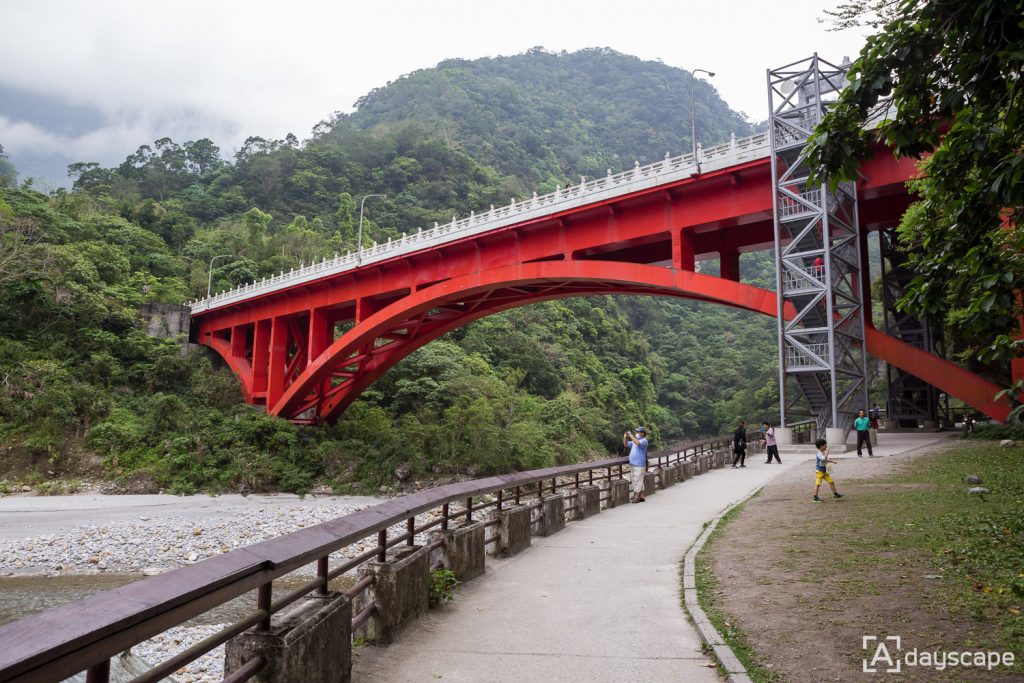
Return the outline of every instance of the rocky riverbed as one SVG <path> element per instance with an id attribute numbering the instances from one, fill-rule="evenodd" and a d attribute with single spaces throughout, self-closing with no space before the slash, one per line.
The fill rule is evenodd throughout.
<path id="1" fill-rule="evenodd" d="M 0 539 L 0 577 L 38 577 L 35 590 L 46 591 L 46 581 L 59 577 L 81 577 L 84 582 L 89 575 L 124 576 L 154 575 L 202 561 L 207 558 L 302 529 L 349 514 L 365 507 L 336 498 L 261 506 L 209 510 L 209 515 L 163 513 L 126 519 L 108 519 L 101 523 L 70 523 L 58 525 L 53 532 L 15 539 Z M 158 663 L 216 632 L 227 625 L 200 619 L 177 627 L 132 648 L 132 653 L 151 664 Z M 223 675 L 223 646 L 176 673 L 176 680 L 197 682 L 220 681 Z M 374 536 L 333 554 L 329 560 L 332 567 L 377 545 Z M 405 534 L 403 522 L 389 529 L 389 537 Z M 417 517 L 417 526 L 436 518 L 435 512 Z M 296 573 L 314 574 L 316 565 L 309 565 Z M 71 519 L 85 520 L 89 513 L 81 510 Z M 426 533 L 417 536 L 417 543 L 426 542 Z M 95 590 L 109 588 L 109 584 L 99 582 Z M 4 585 L 0 580 L 0 599 L 4 598 Z M 87 589 L 74 597 L 87 594 Z M 24 583 L 18 590 L 25 591 Z"/>
<path id="2" fill-rule="evenodd" d="M 209 557 L 286 534 L 349 514 L 364 507 L 337 502 L 327 504 L 262 507 L 249 509 L 244 512 L 231 511 L 215 512 L 205 519 L 143 516 L 133 520 L 117 520 L 99 524 L 68 525 L 52 533 L 13 540 L 0 540 L 0 575 L 73 575 L 103 573 L 155 574 L 197 562 Z M 353 556 L 372 547 L 376 541 L 372 538 L 356 544 L 332 556 L 332 561 Z M 405 533 L 404 524 L 398 524 L 389 533 L 393 535 Z M 420 524 L 433 517 L 425 514 L 416 521 Z"/>

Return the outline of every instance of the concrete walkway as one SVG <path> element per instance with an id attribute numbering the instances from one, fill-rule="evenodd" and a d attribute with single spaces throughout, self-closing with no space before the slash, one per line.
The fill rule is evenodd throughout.
<path id="1" fill-rule="evenodd" d="M 487 574 L 463 586 L 453 604 L 434 610 L 411 626 L 389 647 L 366 646 L 356 649 L 352 680 L 360 683 L 410 681 L 690 681 L 720 682 L 711 659 L 701 652 L 699 637 L 682 610 L 679 561 L 702 530 L 704 523 L 781 472 L 796 466 L 814 469 L 803 456 L 769 466 L 757 455 L 747 458 L 747 468 L 714 470 L 650 496 L 646 503 L 607 510 L 587 520 L 572 523 L 550 538 L 533 537 L 531 549 L 507 560 L 488 558 Z M 946 437 L 935 434 L 900 434 L 884 436 L 877 454 L 890 455 L 918 448 Z"/>

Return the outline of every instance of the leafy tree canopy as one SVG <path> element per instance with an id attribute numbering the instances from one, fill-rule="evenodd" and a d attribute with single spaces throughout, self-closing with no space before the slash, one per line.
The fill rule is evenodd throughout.
<path id="1" fill-rule="evenodd" d="M 874 21 L 882 28 L 870 39 L 850 70 L 850 82 L 811 140 L 810 159 L 822 175 L 837 181 L 855 178 L 860 159 L 870 152 L 870 143 L 878 137 L 898 155 L 920 159 L 922 177 L 911 185 L 921 199 L 906 213 L 899 230 L 901 244 L 909 251 L 911 267 L 918 273 L 900 306 L 949 325 L 965 357 L 1006 365 L 1010 357 L 1024 355 L 1023 343 L 1015 339 L 1023 310 L 1020 295 L 1024 280 L 1024 130 L 1024 3 L 1019 0 L 879 0 L 845 4 L 837 13 L 841 22 Z M 864 129 L 878 105 L 887 99 L 891 118 L 874 130 Z"/>

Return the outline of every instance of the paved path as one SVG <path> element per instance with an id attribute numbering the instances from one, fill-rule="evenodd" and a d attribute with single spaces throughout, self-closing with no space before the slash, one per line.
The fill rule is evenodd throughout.
<path id="1" fill-rule="evenodd" d="M 487 574 L 465 585 L 450 605 L 434 610 L 409 627 L 392 647 L 358 647 L 351 680 L 361 683 L 412 681 L 616 681 L 720 681 L 710 658 L 701 652 L 699 638 L 681 608 L 680 563 L 684 553 L 701 531 L 705 522 L 779 473 L 795 466 L 808 467 L 809 489 L 812 469 L 805 457 L 785 459 L 782 465 L 768 465 L 754 455 L 745 469 L 716 469 L 651 496 L 646 503 L 607 510 L 585 521 L 569 523 L 564 530 L 548 538 L 533 537 L 532 548 L 507 560 L 488 558 Z M 877 453 L 884 456 L 920 447 L 944 437 L 933 434 L 883 436 Z"/>

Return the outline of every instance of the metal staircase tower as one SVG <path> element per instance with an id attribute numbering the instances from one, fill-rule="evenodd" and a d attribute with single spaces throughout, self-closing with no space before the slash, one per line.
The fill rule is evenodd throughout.
<path id="1" fill-rule="evenodd" d="M 860 237 L 855 184 L 843 183 L 832 191 L 826 183 L 819 187 L 808 184 L 807 141 L 846 82 L 846 65 L 836 66 L 815 56 L 768 72 L 776 266 L 779 309 L 778 321 L 781 423 L 784 427 L 803 417 L 814 418 L 819 436 L 829 429 L 841 429 L 843 442 L 858 409 L 867 406 L 866 360 L 862 298 Z"/>
<path id="2" fill-rule="evenodd" d="M 897 310 L 896 303 L 907 293 L 907 285 L 915 275 L 907 267 L 906 253 L 899 249 L 895 229 L 879 231 L 882 266 L 884 325 L 885 332 L 922 350 L 944 358 L 945 346 L 941 328 L 933 329 L 928 320 Z M 948 398 L 934 387 L 914 376 L 891 365 L 887 365 L 887 376 L 889 393 L 887 415 L 890 420 L 896 420 L 900 427 L 918 427 L 919 420 L 922 424 L 936 423 L 941 417 L 947 425 L 953 424 L 950 418 Z"/>

